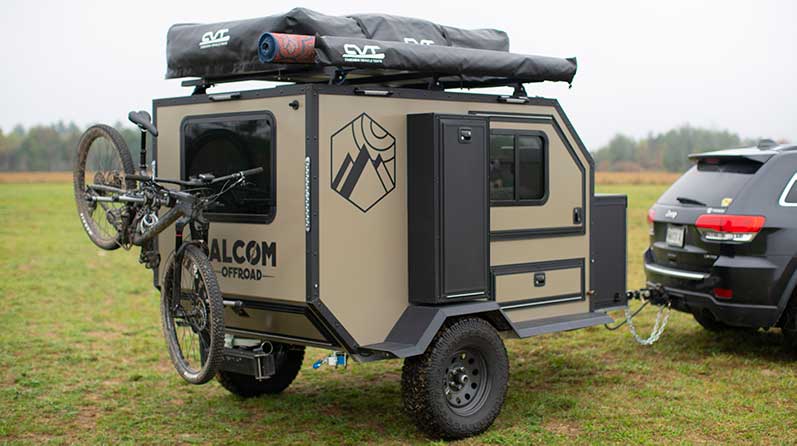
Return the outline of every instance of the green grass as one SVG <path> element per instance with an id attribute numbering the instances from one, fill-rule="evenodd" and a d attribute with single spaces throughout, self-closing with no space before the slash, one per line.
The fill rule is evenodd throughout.
<path id="1" fill-rule="evenodd" d="M 161 444 L 292 444 L 427 443 L 400 409 L 400 361 L 351 365 L 347 370 L 313 370 L 308 366 L 324 352 L 312 348 L 297 381 L 281 396 L 241 401 L 214 383 L 197 387 L 183 383 L 172 370 L 160 331 L 157 294 L 151 287 L 151 274 L 137 263 L 137 252 L 102 252 L 92 246 L 78 224 L 68 184 L 46 185 L 0 185 L 0 443 Z M 662 340 L 650 348 L 635 345 L 626 329 L 611 333 L 599 327 L 508 342 L 511 362 L 510 388 L 503 411 L 489 432 L 461 444 L 618 444 L 721 443 L 792 444 L 797 436 L 797 384 L 794 358 L 782 353 L 777 332 L 714 334 L 704 332 L 687 314 L 674 314 Z M 642 286 L 641 254 L 646 242 L 645 212 L 665 186 L 602 186 L 601 191 L 629 193 L 629 287 Z M 649 329 L 653 312 L 645 312 L 641 318 L 643 329 Z"/>

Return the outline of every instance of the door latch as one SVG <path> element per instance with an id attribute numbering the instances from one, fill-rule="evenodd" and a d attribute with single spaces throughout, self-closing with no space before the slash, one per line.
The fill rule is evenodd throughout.
<path id="1" fill-rule="evenodd" d="M 462 143 L 470 143 L 472 139 L 472 129 L 469 127 L 463 127 L 459 128 L 459 142 Z"/>
<path id="2" fill-rule="evenodd" d="M 578 207 L 573 209 L 573 224 L 581 224 L 583 221 L 583 212 L 582 208 Z"/>

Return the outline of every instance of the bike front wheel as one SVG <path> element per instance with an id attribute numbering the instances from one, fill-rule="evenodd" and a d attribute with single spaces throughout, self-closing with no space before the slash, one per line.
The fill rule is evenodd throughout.
<path id="1" fill-rule="evenodd" d="M 223 303 L 218 282 L 205 253 L 195 245 L 187 245 L 184 249 L 179 265 L 174 261 L 170 261 L 162 283 L 161 304 L 162 326 L 171 360 L 179 375 L 186 381 L 193 384 L 204 384 L 215 376 L 222 361 L 225 332 L 223 314 Z"/>
<path id="2" fill-rule="evenodd" d="M 133 161 L 127 146 L 119 132 L 107 125 L 95 125 L 86 130 L 79 141 L 78 152 L 73 174 L 75 199 L 80 220 L 87 234 L 94 244 L 105 250 L 116 249 L 124 243 L 123 234 L 127 219 L 124 203 L 97 201 L 93 198 L 107 197 L 111 194 L 94 188 L 93 186 L 108 187 L 124 190 L 133 189 L 136 183 L 126 178 L 134 172 Z"/>

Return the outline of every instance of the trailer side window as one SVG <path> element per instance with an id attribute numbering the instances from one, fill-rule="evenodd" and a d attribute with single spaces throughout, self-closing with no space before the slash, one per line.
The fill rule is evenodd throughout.
<path id="1" fill-rule="evenodd" d="M 212 173 L 216 177 L 262 166 L 264 172 L 248 178 L 248 184 L 231 190 L 220 197 L 216 208 L 206 212 L 208 218 L 215 221 L 258 223 L 269 223 L 273 218 L 276 210 L 275 179 L 275 134 L 273 114 L 265 112 L 216 115 L 187 117 L 183 122 L 182 129 L 182 177 L 186 178 L 203 173 Z M 215 187 L 220 190 L 224 185 L 220 184 Z"/>
<path id="2" fill-rule="evenodd" d="M 495 130 L 491 133 L 490 144 L 490 193 L 492 205 L 537 205 L 542 204 L 547 196 L 547 139 L 539 132 L 514 131 L 510 130 Z"/>

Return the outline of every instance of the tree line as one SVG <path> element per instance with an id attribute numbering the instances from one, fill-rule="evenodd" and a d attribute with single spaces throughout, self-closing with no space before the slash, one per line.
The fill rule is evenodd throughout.
<path id="1" fill-rule="evenodd" d="M 6 133 L 0 128 L 0 171 L 72 171 L 80 137 L 84 130 L 73 123 L 59 122 L 51 125 L 39 125 L 28 128 L 18 126 Z M 134 160 L 138 160 L 138 155 L 140 140 L 138 129 L 117 123 L 114 127 L 120 132 L 126 142 Z"/>
<path id="2" fill-rule="evenodd" d="M 698 128 L 686 124 L 666 132 L 655 134 L 651 133 L 647 136 L 638 140 L 622 134 L 618 134 L 612 138 L 608 144 L 593 152 L 598 171 L 660 171 L 681 172 L 687 170 L 691 164 L 688 154 L 757 145 L 758 140 L 743 138 L 736 133 Z"/>
<path id="3" fill-rule="evenodd" d="M 742 138 L 736 133 L 698 128 L 687 124 L 663 133 L 651 134 L 638 140 L 619 133 L 606 145 L 593 152 L 598 171 L 634 171 L 647 170 L 681 172 L 691 166 L 687 154 L 720 149 L 754 145 L 757 141 Z M 6 134 L 0 128 L 0 171 L 68 171 L 72 169 L 79 139 L 83 131 L 77 124 L 60 122 L 55 124 L 34 126 L 26 129 L 19 125 Z M 136 161 L 139 148 L 139 133 L 137 129 L 117 123 L 115 127 L 122 135 Z"/>

